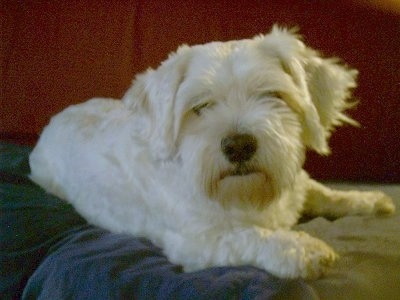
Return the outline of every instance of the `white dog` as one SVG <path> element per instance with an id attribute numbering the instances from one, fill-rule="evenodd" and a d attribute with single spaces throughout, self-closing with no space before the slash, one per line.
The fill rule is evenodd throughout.
<path id="1" fill-rule="evenodd" d="M 356 124 L 342 112 L 351 106 L 347 99 L 355 85 L 356 72 L 338 64 L 336 60 L 321 58 L 317 52 L 305 46 L 298 36 L 292 32 L 275 26 L 269 34 L 257 36 L 253 39 L 181 47 L 158 68 L 138 76 L 122 100 L 96 99 L 70 107 L 53 118 L 44 131 L 30 158 L 33 180 L 49 192 L 67 200 L 91 223 L 113 231 L 147 237 L 163 249 L 170 261 L 181 264 L 189 271 L 214 266 L 250 264 L 264 269 L 277 276 L 287 278 L 314 278 L 319 276 L 338 258 L 334 251 L 323 242 L 304 233 L 290 230 L 301 214 L 341 216 L 349 214 L 391 213 L 395 210 L 392 200 L 380 192 L 334 191 L 311 179 L 302 168 L 307 147 L 321 154 L 329 154 L 328 139 L 335 126 L 345 123 Z"/>

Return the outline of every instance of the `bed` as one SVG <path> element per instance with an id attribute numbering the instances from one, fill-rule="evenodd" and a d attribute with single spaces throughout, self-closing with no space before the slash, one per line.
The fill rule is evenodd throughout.
<path id="1" fill-rule="evenodd" d="M 1 203 L 0 268 L 0 293 L 2 299 L 191 299 L 398 299 L 400 292 L 400 211 L 389 217 L 356 216 L 330 220 L 320 217 L 313 219 L 303 219 L 296 227 L 326 241 L 337 250 L 341 258 L 325 277 L 312 281 L 279 279 L 259 269 L 249 266 L 212 268 L 192 273 L 183 273 L 181 266 L 170 263 L 160 249 L 144 238 L 111 233 L 86 223 L 69 204 L 46 193 L 28 179 L 29 170 L 28 157 L 32 147 L 0 142 L 0 199 Z M 369 185 L 334 183 L 335 188 L 380 189 L 392 196 L 398 208 L 400 207 L 400 185 Z"/>

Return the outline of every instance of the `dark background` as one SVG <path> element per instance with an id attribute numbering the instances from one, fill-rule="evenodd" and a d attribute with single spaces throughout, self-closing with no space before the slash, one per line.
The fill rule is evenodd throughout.
<path id="1" fill-rule="evenodd" d="M 9 1 L 3 0 L 1 12 L 0 83 L 0 139 L 23 144 L 33 144 L 51 116 L 71 104 L 81 102 L 96 96 L 121 97 L 129 86 L 135 74 L 144 71 L 150 66 L 155 67 L 182 43 L 194 44 L 212 41 L 248 38 L 260 33 L 267 33 L 273 23 L 291 26 L 299 26 L 307 44 L 322 51 L 326 56 L 337 56 L 360 71 L 359 86 L 355 93 L 361 104 L 349 113 L 362 124 L 361 128 L 344 127 L 339 129 L 330 142 L 334 154 L 328 157 L 321 157 L 311 152 L 305 168 L 317 179 L 389 182 L 400 182 L 400 18 L 400 9 L 390 9 L 390 0 L 386 7 L 377 7 L 364 1 L 325 0 L 315 1 L 272 0 L 226 1 L 171 0 L 103 1 Z"/>

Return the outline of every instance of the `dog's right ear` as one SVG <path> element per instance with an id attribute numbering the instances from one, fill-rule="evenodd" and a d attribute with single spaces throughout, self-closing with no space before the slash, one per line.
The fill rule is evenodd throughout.
<path id="1" fill-rule="evenodd" d="M 144 127 L 143 132 L 147 138 L 151 140 L 152 153 L 156 159 L 166 159 L 170 157 L 175 153 L 176 149 L 175 145 L 177 136 L 175 120 L 178 116 L 175 115 L 175 109 L 176 95 L 180 85 L 184 79 L 190 55 L 189 47 L 184 45 L 179 48 L 176 52 L 169 55 L 168 59 L 163 62 L 157 69 L 150 69 L 136 77 L 131 87 L 126 93 L 122 99 L 129 109 L 136 112 L 137 117 L 144 118 Z"/>
<path id="2" fill-rule="evenodd" d="M 275 25 L 271 32 L 264 36 L 258 37 L 263 43 L 264 51 L 268 51 L 272 55 L 278 57 L 282 69 L 291 79 L 295 88 L 291 96 L 285 98 L 289 106 L 300 115 L 303 126 L 303 140 L 305 145 L 319 153 L 326 155 L 330 153 L 328 142 L 329 138 L 335 126 L 339 126 L 345 123 L 354 125 L 358 124 L 349 117 L 345 115 L 344 111 L 354 105 L 349 100 L 351 93 L 351 89 L 356 86 L 356 78 L 357 72 L 339 64 L 335 59 L 322 58 L 318 52 L 307 47 L 303 42 L 300 36 L 297 35 L 296 30 L 288 30 Z"/>

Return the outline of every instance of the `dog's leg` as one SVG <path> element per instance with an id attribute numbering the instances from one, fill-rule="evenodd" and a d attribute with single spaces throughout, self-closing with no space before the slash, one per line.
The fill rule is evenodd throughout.
<path id="1" fill-rule="evenodd" d="M 378 191 L 342 191 L 331 189 L 316 181 L 311 179 L 308 182 L 309 185 L 306 197 L 306 201 L 304 205 L 304 209 L 303 214 L 313 216 L 323 215 L 333 217 L 340 217 L 348 215 L 388 214 L 394 213 L 395 207 L 391 198 L 382 192 Z"/>
<path id="2" fill-rule="evenodd" d="M 173 239 L 170 235 L 164 248 L 169 259 L 173 262 L 184 264 L 185 271 L 193 271 L 214 266 L 226 266 L 251 265 L 261 268 L 278 277 L 285 278 L 296 278 L 300 277 L 310 279 L 319 277 L 327 271 L 337 257 L 336 253 L 324 242 L 305 233 L 287 230 L 280 230 L 274 231 L 255 227 L 253 228 L 238 228 L 229 230 L 204 232 L 200 235 L 195 236 L 191 235 L 182 236 L 175 233 Z"/>

